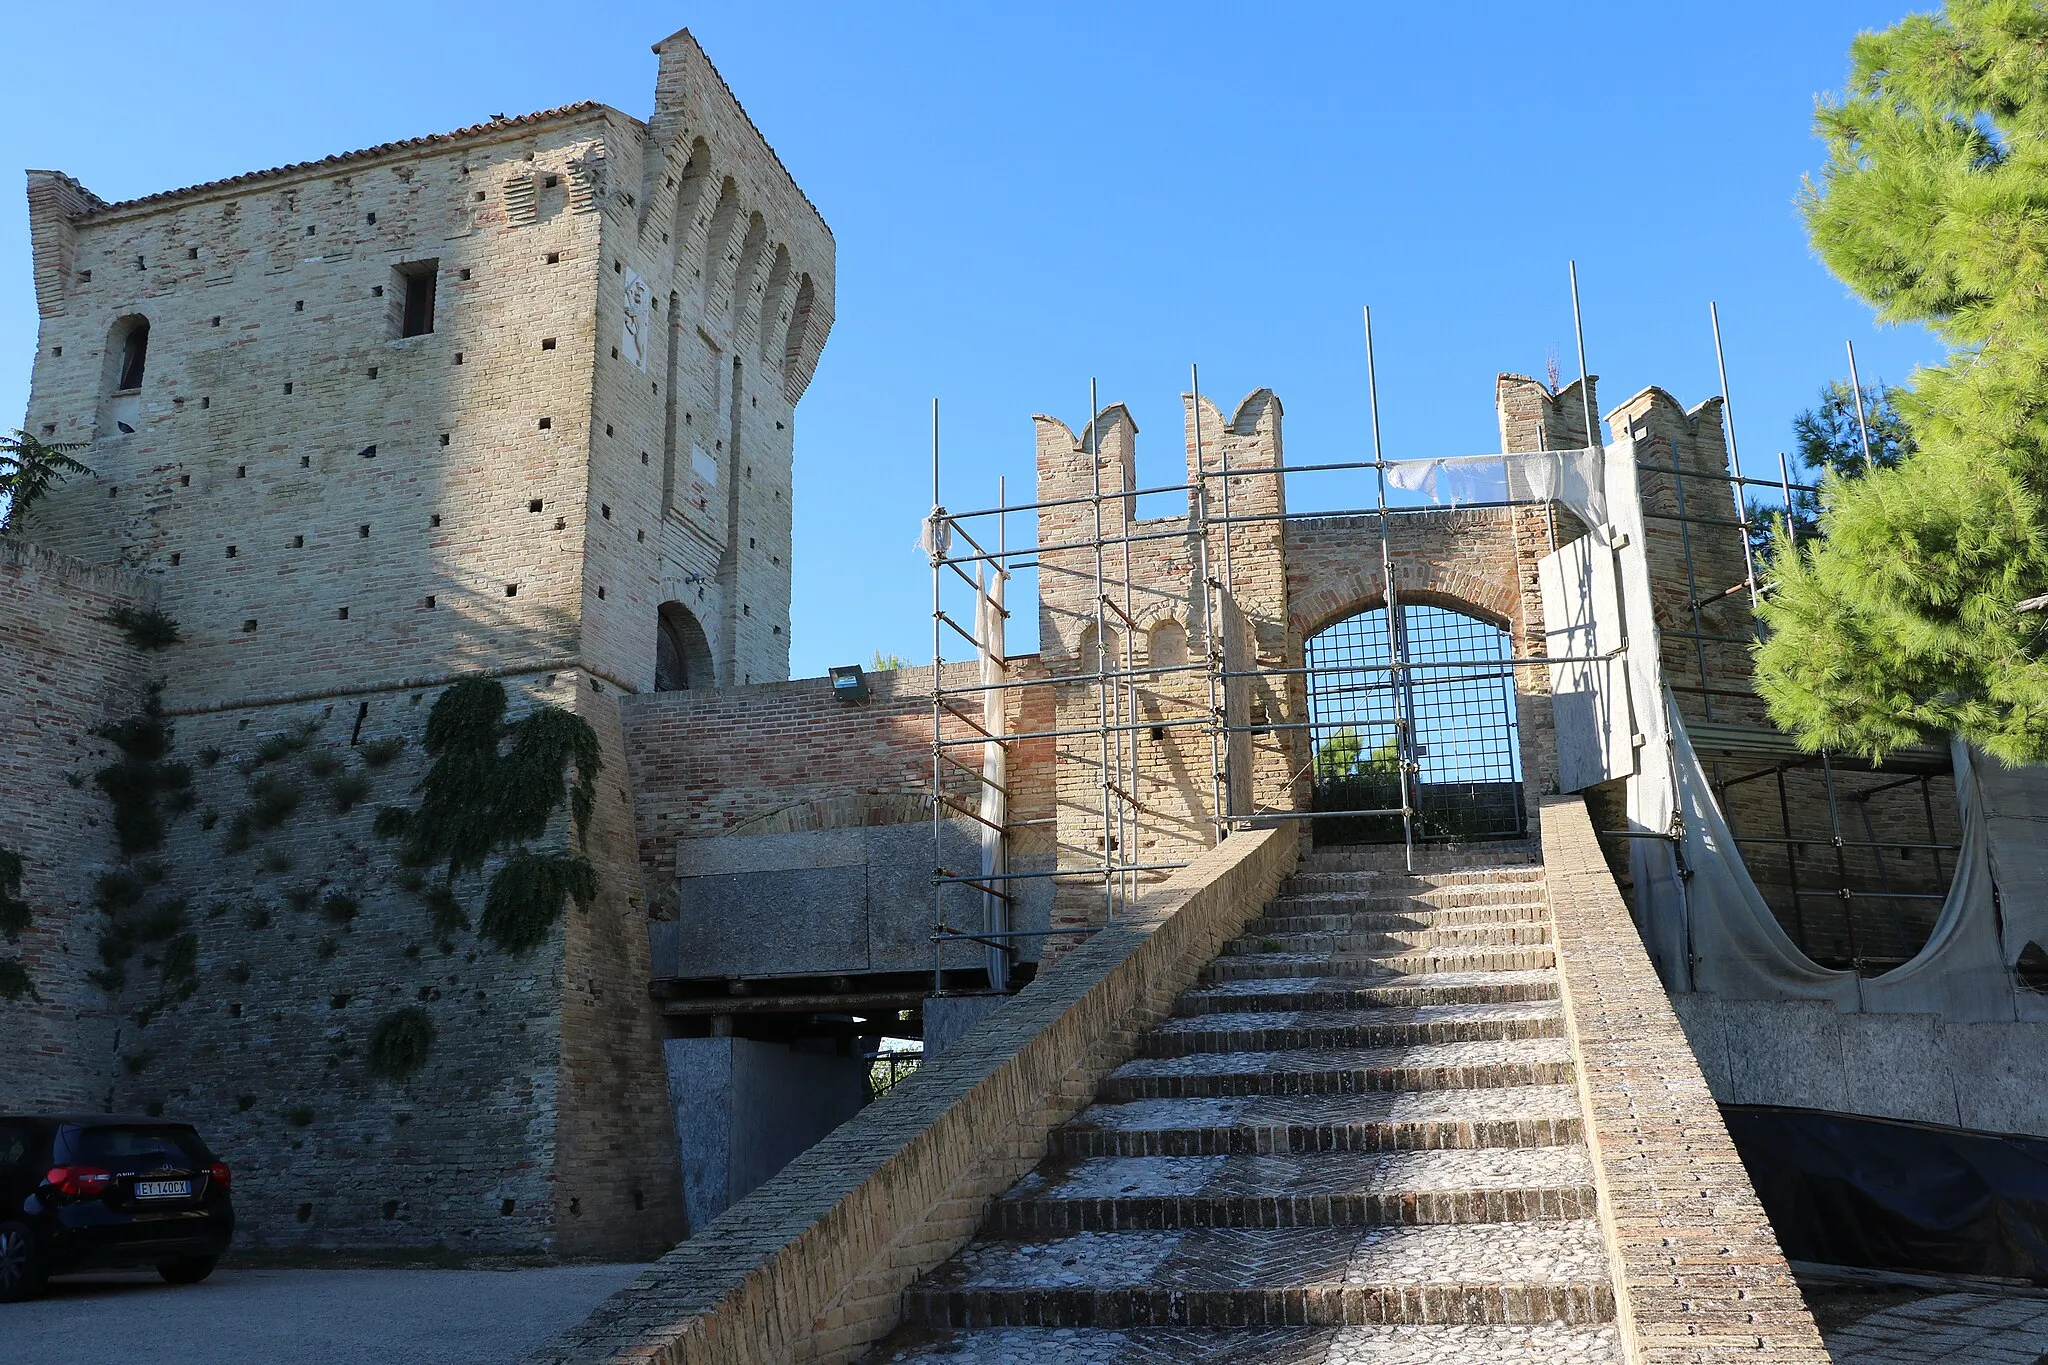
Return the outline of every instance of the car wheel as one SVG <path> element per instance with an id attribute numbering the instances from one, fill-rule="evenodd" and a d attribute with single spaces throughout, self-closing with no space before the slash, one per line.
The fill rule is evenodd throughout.
<path id="1" fill-rule="evenodd" d="M 43 1267 L 35 1246 L 32 1232 L 24 1223 L 13 1221 L 0 1224 L 0 1302 L 13 1302 L 34 1297 L 42 1291 L 45 1278 Z"/>
<path id="2" fill-rule="evenodd" d="M 172 1284 L 193 1284 L 205 1280 L 215 1269 L 218 1257 L 193 1257 L 160 1263 L 157 1268 L 163 1279 Z"/>

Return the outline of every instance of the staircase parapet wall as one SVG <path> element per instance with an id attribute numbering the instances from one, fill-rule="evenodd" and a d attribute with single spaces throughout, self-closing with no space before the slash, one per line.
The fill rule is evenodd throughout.
<path id="1" fill-rule="evenodd" d="M 1830 1358 L 1736 1151 L 1711 1092 L 1605 862 L 1581 796 L 1543 799 L 1541 832 L 1566 1028 L 1578 1066 L 1584 1126 L 1592 1156 L 1624 1350 L 1631 1365 L 1672 1365 L 1739 1360 L 1776 1365 L 1824 1365 Z"/>
<path id="2" fill-rule="evenodd" d="M 1132 1055 L 1138 1035 L 1167 1018 L 1175 999 L 1262 908 L 1294 868 L 1299 840 L 1289 828 L 1238 832 L 1149 893 L 959 1040 L 597 1308 L 585 1322 L 527 1358 L 529 1365 L 624 1361 L 701 1365 L 852 1361 L 898 1322 L 904 1288 L 962 1247 L 979 1227 L 989 1202 L 1041 1160 L 1051 1131 L 1086 1106 L 1103 1077 Z"/>

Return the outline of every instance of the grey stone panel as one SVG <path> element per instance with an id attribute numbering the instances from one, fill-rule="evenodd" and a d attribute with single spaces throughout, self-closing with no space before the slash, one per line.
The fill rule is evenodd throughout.
<path id="1" fill-rule="evenodd" d="M 849 866 L 732 873 L 682 879 L 680 886 L 680 974 L 687 977 L 805 975 L 868 971 L 868 923 L 863 866 Z"/>

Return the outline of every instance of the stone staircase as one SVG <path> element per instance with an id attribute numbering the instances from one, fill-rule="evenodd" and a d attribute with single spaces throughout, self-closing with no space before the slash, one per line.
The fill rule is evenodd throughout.
<path id="1" fill-rule="evenodd" d="M 1419 854 L 1416 873 L 1358 865 L 1380 851 L 1332 850 L 1311 858 L 1101 1089 L 1095 1103 L 1055 1133 L 1046 1161 L 995 1203 L 978 1239 L 906 1292 L 903 1327 L 870 1355 L 874 1362 L 1259 1363 L 1430 1362 L 1490 1365 L 1620 1361 L 1611 1289 L 1560 1005 L 1541 867 L 1478 854 Z"/>

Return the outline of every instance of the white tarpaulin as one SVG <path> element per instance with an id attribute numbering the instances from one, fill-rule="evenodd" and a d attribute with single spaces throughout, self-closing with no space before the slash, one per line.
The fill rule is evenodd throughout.
<path id="1" fill-rule="evenodd" d="M 1589 527 L 1606 520 L 1601 451 L 1597 448 L 1388 461 L 1385 477 L 1393 486 L 1425 495 L 1431 502 L 1448 507 L 1513 501 L 1552 500 L 1565 504 Z"/>
<path id="2" fill-rule="evenodd" d="M 1960 743 L 1951 746 L 1962 835 L 1953 880 L 1926 945 L 1910 962 L 1873 979 L 1813 963 L 1781 927 L 1747 870 L 1664 679 L 1644 548 L 1646 541 L 1632 442 L 1610 447 L 1606 504 L 1610 524 L 1594 533 L 1610 542 L 1617 557 L 1629 693 L 1640 702 L 1634 719 L 1642 740 L 1635 774 L 1627 784 L 1626 804 L 1631 834 L 1678 836 L 1678 840 L 1632 836 L 1628 849 L 1638 925 L 1667 988 L 1735 999 L 1828 1001 L 1847 1012 L 1932 1013 L 1960 1021 L 2012 1019 L 2019 1008 L 2003 956 L 1984 798 L 1970 753 Z M 2038 787 L 2041 770 L 2027 770 L 2027 783 Z"/>

